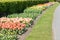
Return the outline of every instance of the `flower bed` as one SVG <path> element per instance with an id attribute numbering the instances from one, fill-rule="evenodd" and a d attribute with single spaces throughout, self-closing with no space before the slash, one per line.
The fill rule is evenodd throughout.
<path id="1" fill-rule="evenodd" d="M 0 18 L 0 37 L 3 36 L 1 37 L 5 37 L 6 35 L 10 36 L 8 35 L 12 36 L 10 35 L 15 35 L 24 33 L 26 30 L 27 27 L 28 29 L 27 25 L 31 25 L 31 23 L 29 23 L 33 20 L 30 18 L 21 18 L 23 17 L 19 18 L 9 18 L 4 17 Z M 14 37 L 15 36 L 13 36 L 13 37 Z M 6 37 L 6 38 L 7 38 L 8 37 Z M 1 39 L 2 39 L 3 38 L 1 38 Z M 9 37 L 9 39 L 10 39 L 10 38 Z M 5 36 L 4 36 L 4 35 L 5 35 Z"/>
<path id="2" fill-rule="evenodd" d="M 41 12 L 45 10 L 47 8 L 53 5 L 54 4 L 56 3 L 54 2 L 48 2 L 50 3 L 40 4 L 36 5 L 25 9 L 24 12 L 25 13 L 40 13 L 41 15 Z"/>
<path id="3" fill-rule="evenodd" d="M 22 34 L 29 28 L 27 27 L 31 27 L 30 26 L 34 20 L 35 20 L 38 15 L 42 13 L 42 11 L 56 3 L 52 2 L 48 2 L 50 3 L 43 4 L 39 4 L 28 8 L 24 10 L 24 13 L 16 14 L 6 16 L 10 18 L 8 18 L 4 17 L 0 18 L 0 39 L 2 40 L 6 39 L 4 40 L 12 40 L 10 39 L 15 40 L 17 39 L 17 35 Z M 7 34 L 7 38 L 6 36 Z M 16 19 L 16 17 L 17 17 L 17 18 Z M 18 19 L 18 17 L 19 17 L 19 18 Z"/>

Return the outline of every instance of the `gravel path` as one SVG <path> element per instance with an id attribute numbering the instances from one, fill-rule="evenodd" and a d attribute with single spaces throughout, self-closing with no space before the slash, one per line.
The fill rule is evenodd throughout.
<path id="1" fill-rule="evenodd" d="M 60 6 L 58 6 L 55 11 L 54 14 L 53 18 L 53 22 L 52 26 L 53 32 L 54 40 L 60 40 Z"/>

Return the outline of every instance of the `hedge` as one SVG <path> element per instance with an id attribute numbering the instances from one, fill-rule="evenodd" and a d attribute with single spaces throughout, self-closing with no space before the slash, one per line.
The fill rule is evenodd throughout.
<path id="1" fill-rule="evenodd" d="M 54 2 L 56 0 L 49 0 L 50 2 Z"/>
<path id="2" fill-rule="evenodd" d="M 45 2 L 50 0 L 0 0 L 0 2 L 7 2 L 18 1 L 44 1 Z"/>
<path id="3" fill-rule="evenodd" d="M 23 12 L 24 9 L 33 5 L 37 5 L 36 4 L 48 2 L 49 1 L 12 1 L 10 2 L 0 2 L 0 15 L 2 13 L 3 15 L 3 12 L 5 16 L 7 12 L 8 14 L 12 13 L 19 13 Z"/>

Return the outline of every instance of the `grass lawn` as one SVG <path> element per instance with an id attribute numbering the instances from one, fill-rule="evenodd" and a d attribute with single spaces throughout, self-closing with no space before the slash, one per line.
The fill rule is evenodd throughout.
<path id="1" fill-rule="evenodd" d="M 44 15 L 42 15 L 42 17 L 38 19 L 37 23 L 35 24 L 32 30 L 32 31 L 26 39 L 27 40 L 52 40 L 52 24 L 53 14 L 55 10 L 58 5 L 59 4 L 56 4 L 47 9 Z"/>

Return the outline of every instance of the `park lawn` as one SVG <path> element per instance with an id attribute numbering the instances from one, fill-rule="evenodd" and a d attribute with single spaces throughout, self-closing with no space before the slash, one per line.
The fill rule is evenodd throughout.
<path id="1" fill-rule="evenodd" d="M 56 4 L 48 8 L 45 13 L 41 16 L 42 17 L 38 19 L 36 24 L 34 26 L 31 33 L 29 35 L 26 39 L 27 40 L 52 40 L 52 24 L 53 14 L 56 8 L 59 4 L 59 3 Z"/>

